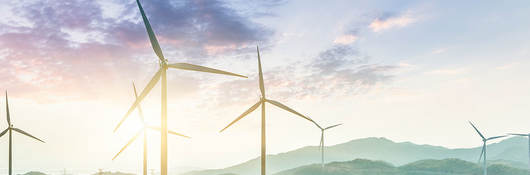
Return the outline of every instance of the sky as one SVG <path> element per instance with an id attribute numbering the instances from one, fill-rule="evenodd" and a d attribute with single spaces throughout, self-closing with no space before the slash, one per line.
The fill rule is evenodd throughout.
<path id="1" fill-rule="evenodd" d="M 260 46 L 267 97 L 281 102 L 325 126 L 340 123 L 345 124 L 327 132 L 326 144 L 331 145 L 368 137 L 385 137 L 394 141 L 462 148 L 480 146 L 482 142 L 466 121 L 473 121 L 488 137 L 509 132 L 529 132 L 530 86 L 530 37 L 529 2 L 523 0 L 507 1 L 465 1 L 375 0 L 371 1 L 347 0 L 322 1 L 312 0 L 237 0 L 229 1 L 209 0 L 142 0 L 143 5 L 168 61 L 198 64 L 247 75 L 249 79 L 168 69 L 168 128 L 193 138 L 169 137 L 169 159 L 170 173 L 196 168 L 221 168 L 240 163 L 259 156 L 260 126 L 259 112 L 252 113 L 222 133 L 222 128 L 259 100 L 256 46 Z M 21 0 L 2 2 L 0 8 L 0 89 L 8 91 L 11 117 L 14 126 L 47 141 L 44 145 L 19 134 L 14 134 L 14 168 L 16 173 L 38 170 L 53 174 L 62 173 L 63 168 L 71 172 L 93 173 L 98 169 L 141 173 L 141 138 L 133 144 L 115 160 L 110 160 L 141 126 L 136 111 L 115 134 L 112 130 L 134 101 L 132 81 L 142 90 L 159 67 L 151 47 L 137 7 L 133 0 Z M 267 109 L 267 150 L 271 155 L 310 145 L 318 145 L 320 132 L 313 124 L 268 104 Z M 160 86 L 157 85 L 142 104 L 148 124 L 160 125 Z M 159 133 L 149 132 L 149 167 L 159 169 Z M 4 136 L 0 140 L 0 165 L 7 165 L 8 138 Z M 0 128 L 7 128 L 6 120 L 0 120 Z M 7 174 L 7 167 L 0 167 L 0 174 Z M 5 108 L 1 107 L 0 117 L 5 118 Z M 5 104 L 3 97 L 0 106 Z"/>

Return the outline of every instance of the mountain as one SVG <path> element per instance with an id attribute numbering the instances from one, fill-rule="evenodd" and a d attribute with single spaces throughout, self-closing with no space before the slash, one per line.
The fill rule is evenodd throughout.
<path id="1" fill-rule="evenodd" d="M 397 174 L 399 171 L 399 169 L 388 163 L 381 161 L 373 161 L 365 159 L 357 159 L 352 161 L 340 162 L 334 162 L 327 164 L 324 168 L 319 164 L 308 165 L 284 171 L 274 174 L 275 175 L 332 175 L 342 175 L 359 174 L 357 175 L 379 174 L 384 175 L 389 174 Z"/>
<path id="2" fill-rule="evenodd" d="M 383 160 L 394 165 L 400 166 L 420 160 L 429 159 L 439 159 L 455 158 L 476 163 L 480 154 L 481 147 L 472 148 L 450 149 L 444 147 L 428 145 L 420 145 L 409 142 L 394 142 L 385 138 L 375 138 L 371 138 L 357 139 L 341 144 L 325 147 L 326 153 L 325 158 L 327 162 L 336 161 L 347 161 L 357 159 Z M 503 164 L 526 169 L 528 160 L 528 139 L 521 137 L 511 137 L 500 142 L 488 145 L 488 159 L 494 163 L 498 162 Z M 274 155 L 267 155 L 267 169 L 268 173 L 276 173 L 285 170 L 320 162 L 320 153 L 317 146 L 309 146 L 287 152 Z M 253 175 L 259 172 L 260 164 L 260 160 L 258 156 L 257 158 L 229 167 L 222 169 L 214 169 L 188 172 L 180 175 L 216 175 L 232 173 L 242 175 Z"/>
<path id="3" fill-rule="evenodd" d="M 32 171 L 28 172 L 24 174 L 21 175 L 47 175 L 45 173 L 37 171 Z"/>
<path id="4" fill-rule="evenodd" d="M 137 175 L 132 173 L 127 173 L 116 171 L 118 172 L 105 171 L 101 171 L 103 172 L 98 172 L 91 175 Z"/>
<path id="5" fill-rule="evenodd" d="M 381 161 L 374 161 L 363 159 L 357 159 L 352 161 L 328 163 L 324 168 L 319 164 L 314 164 L 288 170 L 273 174 L 276 175 L 423 175 L 427 174 L 440 175 L 482 175 L 482 168 L 473 163 L 458 159 L 449 159 L 437 160 L 431 159 L 418 161 L 398 167 L 395 167 L 389 163 Z M 528 171 L 515 168 L 503 165 L 496 164 L 488 167 L 488 175 L 527 175 Z"/>

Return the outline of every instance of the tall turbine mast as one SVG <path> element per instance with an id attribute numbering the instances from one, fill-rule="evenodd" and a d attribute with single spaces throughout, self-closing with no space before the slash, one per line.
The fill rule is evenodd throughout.
<path id="1" fill-rule="evenodd" d="M 139 117 L 141 121 L 143 126 L 142 127 L 133 138 L 131 138 L 128 142 L 111 160 L 115 160 L 120 154 L 122 152 L 131 144 L 136 140 L 139 135 L 143 133 L 143 175 L 147 175 L 147 158 L 148 160 L 147 151 L 147 130 L 154 130 L 160 132 L 161 132 L 161 128 L 159 127 L 150 126 L 146 123 L 141 106 L 138 103 L 137 110 L 138 108 Z M 168 130 L 169 133 L 175 135 L 187 138 L 191 138 L 189 137 L 170 130 Z M 134 82 L 133 83 L 133 88 L 136 99 L 138 96 Z"/>
<path id="2" fill-rule="evenodd" d="M 248 109 L 242 114 L 220 131 L 222 132 L 235 123 L 255 110 L 261 106 L 261 164 L 261 175 L 266 175 L 266 126 L 265 103 L 269 103 L 282 109 L 292 113 L 304 119 L 314 123 L 312 119 L 301 114 L 281 103 L 277 101 L 266 98 L 265 94 L 265 90 L 262 69 L 261 64 L 261 60 L 259 51 L 259 47 L 257 47 L 258 65 L 259 86 L 261 94 L 260 100 Z"/>
<path id="3" fill-rule="evenodd" d="M 321 130 L 321 138 L 319 147 L 321 152 L 321 165 L 323 168 L 325 164 L 324 159 L 324 153 L 325 145 L 324 132 L 329 129 L 342 125 L 342 124 L 343 123 L 334 125 L 324 128 L 320 127 L 319 125 L 315 123 Z"/>
<path id="4" fill-rule="evenodd" d="M 7 91 L 5 92 L 6 96 L 6 117 L 8 126 L 9 127 L 0 133 L 0 137 L 1 137 L 7 133 L 9 133 L 9 151 L 8 156 L 9 168 L 8 166 L 9 174 L 7 175 L 12 175 L 13 172 L 12 167 L 12 156 L 13 158 L 12 149 L 12 135 L 13 131 L 14 131 L 32 138 L 43 143 L 45 142 L 42 140 L 20 129 L 14 127 L 12 123 L 11 124 L 11 119 L 8 101 L 8 98 Z"/>
<path id="5" fill-rule="evenodd" d="M 506 137 L 506 135 L 498 136 L 491 137 L 487 138 L 477 129 L 473 123 L 469 121 L 469 123 L 474 129 L 482 139 L 483 143 L 481 154 L 479 158 L 479 164 L 482 157 L 483 155 L 483 169 L 484 175 L 487 175 L 487 141 L 488 141 L 501 138 Z"/>
<path id="6" fill-rule="evenodd" d="M 167 168 L 167 136 L 168 132 L 167 125 L 167 76 L 166 72 L 168 68 L 176 69 L 221 74 L 246 78 L 246 76 L 241 75 L 225 71 L 187 63 L 176 63 L 170 64 L 164 56 L 155 34 L 152 28 L 141 4 L 139 0 L 136 0 L 137 5 L 141 14 L 151 45 L 154 51 L 158 58 L 160 65 L 159 69 L 131 106 L 128 111 L 123 117 L 115 129 L 116 130 L 121 124 L 130 114 L 136 107 L 146 96 L 158 82 L 161 79 L 161 125 L 161 175 L 168 175 Z"/>

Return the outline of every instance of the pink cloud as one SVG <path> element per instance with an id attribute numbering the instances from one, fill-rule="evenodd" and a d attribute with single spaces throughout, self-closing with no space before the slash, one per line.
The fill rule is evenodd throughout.
<path id="1" fill-rule="evenodd" d="M 386 19 L 377 18 L 370 23 L 369 26 L 370 29 L 375 32 L 379 32 L 385 30 L 387 30 L 393 28 L 399 28 L 404 27 L 413 23 L 417 21 L 417 17 L 412 16 L 410 13 L 406 13 L 400 16 L 391 17 Z"/>
<path id="2" fill-rule="evenodd" d="M 335 44 L 350 44 L 356 41 L 359 38 L 356 36 L 351 34 L 348 34 L 344 35 L 337 37 L 334 41 Z"/>
<path id="3" fill-rule="evenodd" d="M 151 69 L 138 59 L 145 55 L 155 56 L 151 47 L 143 24 L 135 21 L 104 17 L 101 4 L 91 1 L 73 0 L 75 1 L 41 1 L 13 3 L 11 8 L 15 19 L 26 19 L 31 25 L 22 26 L 0 23 L 0 45 L 2 49 L 0 53 L 0 80 L 1 86 L 20 98 L 29 98 L 43 102 L 49 102 L 57 99 L 76 100 L 92 100 L 102 98 L 109 99 L 129 85 L 131 81 L 142 76 Z M 252 43 L 256 40 L 267 40 L 267 30 L 235 12 L 220 1 L 201 2 L 197 1 L 185 1 L 183 7 L 170 6 L 168 1 L 146 1 L 144 5 L 153 26 L 167 57 L 171 58 L 179 54 L 189 57 L 207 54 L 224 54 L 240 49 L 248 43 Z M 135 19 L 140 19 L 136 6 L 132 0 L 117 16 L 136 15 Z M 188 90 L 198 91 L 188 82 L 181 82 L 180 88 L 191 94 Z M 189 78 L 184 81 L 195 81 L 195 78 Z M 152 59 L 152 65 L 156 65 L 156 59 Z"/>

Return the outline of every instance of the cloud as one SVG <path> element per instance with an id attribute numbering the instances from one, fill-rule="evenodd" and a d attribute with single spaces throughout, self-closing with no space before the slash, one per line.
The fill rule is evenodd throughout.
<path id="1" fill-rule="evenodd" d="M 519 63 L 517 62 L 513 62 L 515 63 L 511 63 L 495 67 L 496 70 L 508 70 L 513 68 L 519 65 Z"/>
<path id="2" fill-rule="evenodd" d="M 118 0 L 111 2 L 73 0 L 71 1 L 13 1 L 9 3 L 9 13 L 18 21 L 24 21 L 24 25 L 4 21 L 0 22 L 0 56 L 2 69 L 0 70 L 1 86 L 22 97 L 40 98 L 95 99 L 115 94 L 124 82 L 129 83 L 132 79 L 148 75 L 149 68 L 156 69 L 157 64 L 137 8 L 135 2 Z M 248 45 L 254 45 L 256 41 L 267 42 L 272 31 L 240 14 L 221 1 L 178 1 L 159 0 L 157 1 L 143 1 L 146 12 L 160 41 L 166 56 L 170 59 L 184 56 L 189 58 L 207 57 L 211 54 L 220 55 L 232 52 L 240 52 Z M 193 62 L 206 62 L 204 58 L 193 60 Z M 111 13 L 111 8 L 118 8 L 117 12 Z M 195 81 L 195 78 L 186 78 L 190 81 Z M 113 6 L 103 7 L 109 3 Z"/>
<path id="3" fill-rule="evenodd" d="M 447 50 L 447 48 L 439 48 L 434 50 L 430 53 L 437 55 L 435 54 L 441 54 L 446 52 Z"/>
<path id="4" fill-rule="evenodd" d="M 319 100 L 331 97 L 341 97 L 355 95 L 387 81 L 391 80 L 394 76 L 390 73 L 399 67 L 396 65 L 387 65 L 375 63 L 371 63 L 370 57 L 361 55 L 355 48 L 349 45 L 338 44 L 324 50 L 310 60 L 306 60 L 285 66 L 276 67 L 272 69 L 264 70 L 264 77 L 267 96 L 272 99 L 286 101 L 296 99 L 306 99 Z M 209 88 L 216 89 L 220 89 L 216 93 L 209 94 L 219 105 L 226 104 L 232 104 L 249 103 L 259 98 L 257 74 L 249 75 L 249 79 L 229 81 L 210 86 Z M 267 57 L 262 56 L 263 64 L 266 64 Z"/>
<path id="5" fill-rule="evenodd" d="M 214 46 L 216 48 L 225 47 L 225 50 L 232 50 L 242 48 L 251 45 L 255 45 L 256 42 L 266 42 L 273 32 L 259 24 L 251 21 L 247 18 L 239 15 L 236 11 L 230 8 L 222 1 L 188 0 L 176 4 L 171 1 L 165 0 L 161 0 L 154 3 L 150 3 L 144 2 L 144 7 L 153 26 L 159 34 L 161 40 L 171 43 L 173 46 L 183 48 L 190 51 L 186 54 L 197 57 L 204 56 L 206 54 L 197 54 Z M 225 45 L 231 45 L 226 48 Z"/>
<path id="6" fill-rule="evenodd" d="M 254 18 L 275 17 L 276 17 L 276 14 L 275 14 L 270 11 L 276 7 L 282 6 L 288 3 L 288 1 L 286 0 L 234 0 L 229 2 L 236 4 L 238 4 L 233 7 L 239 11 L 244 16 L 248 16 Z"/>
<path id="7" fill-rule="evenodd" d="M 357 36 L 350 34 L 345 34 L 347 35 L 342 35 L 336 38 L 334 41 L 335 44 L 343 44 L 345 45 L 350 44 L 356 41 L 358 38 Z"/>
<path id="8" fill-rule="evenodd" d="M 348 45 L 336 45 L 320 53 L 314 61 L 310 64 L 313 69 L 312 77 L 330 77 L 342 86 L 349 88 L 366 87 L 374 85 L 379 82 L 385 81 L 391 78 L 392 76 L 385 73 L 398 67 L 395 66 L 385 65 L 369 63 L 370 57 L 361 55 L 356 49 Z"/>
<path id="9" fill-rule="evenodd" d="M 434 75 L 460 75 L 466 73 L 468 70 L 465 68 L 445 68 L 443 69 L 438 69 L 427 72 L 427 74 Z"/>
<path id="10" fill-rule="evenodd" d="M 404 27 L 413 23 L 417 21 L 419 19 L 411 14 L 411 13 L 408 12 L 401 15 L 397 16 L 379 17 L 373 20 L 369 25 L 369 27 L 372 31 L 376 32 L 380 32 L 386 30 L 394 28 L 399 28 Z"/>
<path id="11" fill-rule="evenodd" d="M 418 21 L 418 15 L 409 10 L 398 15 L 394 13 L 389 12 L 381 13 L 367 13 L 360 15 L 352 20 L 346 24 L 341 24 L 338 29 L 344 32 L 333 40 L 334 44 L 352 44 L 364 35 L 361 34 L 366 30 L 370 30 L 374 32 L 379 32 L 390 29 L 404 27 Z"/>

